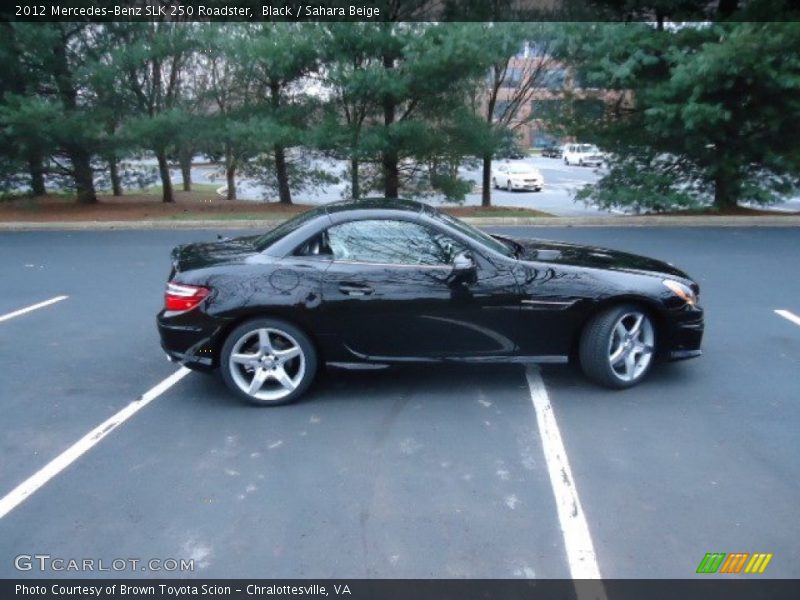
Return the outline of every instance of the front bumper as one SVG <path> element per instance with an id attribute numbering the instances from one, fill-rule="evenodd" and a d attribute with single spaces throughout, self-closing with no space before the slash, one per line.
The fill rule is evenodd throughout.
<path id="1" fill-rule="evenodd" d="M 666 329 L 667 336 L 665 357 L 669 360 L 682 360 L 702 356 L 701 346 L 704 333 L 704 318 L 703 309 L 698 306 L 687 306 L 679 310 L 674 311 Z"/>
<path id="2" fill-rule="evenodd" d="M 520 181 L 516 182 L 512 181 L 511 183 L 512 189 L 516 190 L 533 191 L 540 191 L 543 186 L 543 182 L 524 182 Z"/>

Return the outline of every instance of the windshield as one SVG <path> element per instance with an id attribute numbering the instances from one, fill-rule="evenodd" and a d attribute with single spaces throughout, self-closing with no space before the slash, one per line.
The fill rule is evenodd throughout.
<path id="1" fill-rule="evenodd" d="M 595 153 L 599 152 L 597 146 L 590 144 L 583 144 L 579 145 L 579 152 L 584 153 Z"/>
<path id="2" fill-rule="evenodd" d="M 510 247 L 486 233 L 444 213 L 438 213 L 437 217 L 467 237 L 476 242 L 508 257 L 515 257 L 515 248 Z"/>
<path id="3" fill-rule="evenodd" d="M 508 168 L 508 172 L 512 174 L 524 174 L 533 173 L 534 169 L 528 166 L 524 165 L 513 166 Z"/>
<path id="4" fill-rule="evenodd" d="M 264 250 L 276 242 L 297 229 L 307 222 L 316 217 L 325 211 L 325 207 L 320 207 L 302 213 L 284 222 L 256 239 L 254 245 L 259 252 Z"/>

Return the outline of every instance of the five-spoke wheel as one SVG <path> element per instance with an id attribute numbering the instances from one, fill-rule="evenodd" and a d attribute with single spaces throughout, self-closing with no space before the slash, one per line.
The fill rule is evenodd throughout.
<path id="1" fill-rule="evenodd" d="M 252 403 L 263 405 L 285 404 L 296 400 L 307 388 L 313 379 L 317 366 L 317 360 L 313 345 L 304 333 L 291 324 L 276 319 L 256 319 L 242 324 L 230 333 L 223 346 L 220 359 L 222 376 L 227 385 L 241 397 Z"/>
<path id="2" fill-rule="evenodd" d="M 607 310 L 594 317 L 585 328 L 580 341 L 580 362 L 588 377 L 608 387 L 619 388 L 629 387 L 639 382 L 647 373 L 653 362 L 656 350 L 656 334 L 652 319 L 644 309 L 633 305 L 622 305 Z"/>

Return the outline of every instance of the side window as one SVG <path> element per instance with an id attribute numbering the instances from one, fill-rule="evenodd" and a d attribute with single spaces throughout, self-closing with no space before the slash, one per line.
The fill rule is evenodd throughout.
<path id="1" fill-rule="evenodd" d="M 322 233 L 316 234 L 295 250 L 294 255 L 297 256 L 305 256 L 309 257 L 314 256 L 328 259 L 332 258 L 332 252 L 329 245 L 327 231 L 323 231 Z"/>
<path id="2" fill-rule="evenodd" d="M 375 219 L 349 222 L 331 227 L 328 231 L 328 243 L 335 260 L 382 264 L 413 265 L 447 265 L 451 263 L 455 254 L 466 249 L 463 245 L 444 234 L 422 225 L 407 221 Z"/>

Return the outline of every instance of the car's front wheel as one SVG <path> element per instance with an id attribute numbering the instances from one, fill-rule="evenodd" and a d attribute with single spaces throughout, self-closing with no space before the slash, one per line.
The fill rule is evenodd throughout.
<path id="1" fill-rule="evenodd" d="M 637 306 L 627 304 L 610 308 L 594 317 L 585 328 L 580 340 L 579 355 L 582 368 L 588 377 L 599 384 L 612 388 L 627 388 L 639 383 L 649 371 L 656 353 L 656 332 L 651 316 L 643 309 Z"/>
<path id="2" fill-rule="evenodd" d="M 316 352 L 311 341 L 299 328 L 282 320 L 267 318 L 249 320 L 238 326 L 228 336 L 220 353 L 220 368 L 223 379 L 228 387 L 242 399 L 253 404 L 264 406 L 287 404 L 296 401 L 308 389 L 316 373 L 318 361 Z"/>

